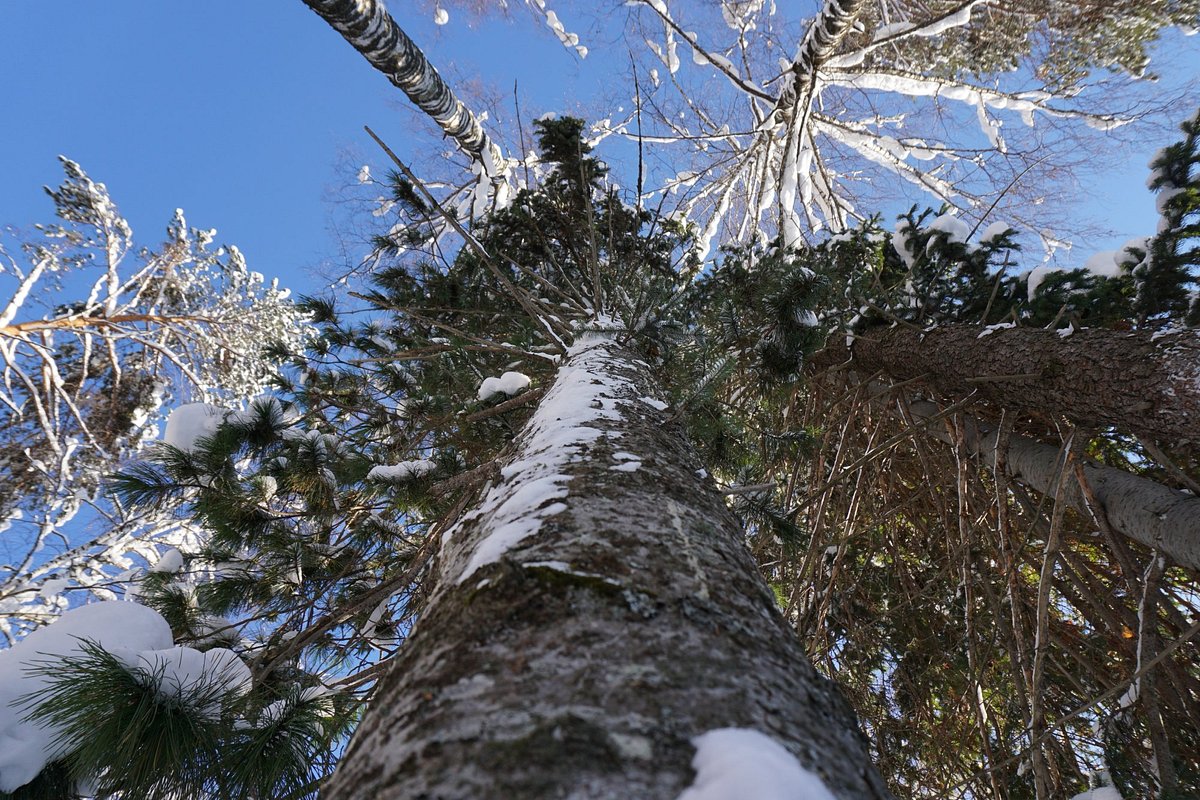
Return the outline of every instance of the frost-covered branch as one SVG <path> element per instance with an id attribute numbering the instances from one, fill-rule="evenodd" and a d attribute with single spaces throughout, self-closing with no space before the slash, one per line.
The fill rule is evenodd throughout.
<path id="1" fill-rule="evenodd" d="M 63 159 L 66 181 L 50 193 L 62 224 L 43 227 L 43 236 L 4 251 L 12 294 L 0 318 L 0 508 L 7 552 L 22 554 L 0 568 L 0 630 L 10 637 L 66 608 L 65 591 L 88 592 L 102 598 L 116 596 L 106 587 L 138 565 L 156 560 L 156 545 L 175 546 L 191 539 L 185 527 L 169 517 L 129 516 L 98 496 L 102 479 L 156 437 L 166 408 L 182 399 L 201 398 L 232 403 L 261 391 L 273 366 L 261 349 L 274 342 L 284 351 L 296 351 L 304 334 L 300 313 L 287 301 L 287 294 L 248 269 L 236 248 L 211 248 L 216 232 L 190 228 L 177 210 L 162 248 L 136 250 L 131 229 L 102 184 L 91 180 L 78 164 Z M 84 299 L 72 302 L 60 289 L 71 282 L 86 286 Z M 90 531 L 76 520 L 85 509 Z"/>

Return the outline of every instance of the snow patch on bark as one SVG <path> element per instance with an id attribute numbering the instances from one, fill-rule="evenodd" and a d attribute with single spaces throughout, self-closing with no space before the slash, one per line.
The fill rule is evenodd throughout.
<path id="1" fill-rule="evenodd" d="M 691 740 L 697 751 L 691 762 L 697 776 L 692 784 L 676 800 L 740 800 L 745 797 L 760 800 L 836 800 L 820 777 L 804 768 L 794 755 L 773 738 L 756 730 L 741 728 L 723 728 L 709 731 Z"/>
<path id="2" fill-rule="evenodd" d="M 603 362 L 613 358 L 606 346 L 609 336 L 585 335 L 570 349 L 566 362 L 522 434 L 527 440 L 521 459 L 501 469 L 502 481 L 489 489 L 482 504 L 447 533 L 445 543 L 451 542 L 464 523 L 481 517 L 488 533 L 477 545 L 455 582 L 461 584 L 484 565 L 497 561 L 512 549 L 539 531 L 543 520 L 565 511 L 568 479 L 565 466 L 582 458 L 585 446 L 606 435 L 590 423 L 620 418 L 615 400 L 632 395 L 633 387 L 629 382 L 613 375 L 613 370 Z"/>

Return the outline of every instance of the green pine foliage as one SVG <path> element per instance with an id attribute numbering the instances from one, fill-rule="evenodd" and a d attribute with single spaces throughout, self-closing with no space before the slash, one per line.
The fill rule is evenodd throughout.
<path id="1" fill-rule="evenodd" d="M 1158 208 L 1161 215 L 1160 229 L 1140 261 L 1132 270 L 1137 291 L 1135 305 L 1139 320 L 1161 317 L 1184 317 L 1188 325 L 1200 325 L 1200 170 L 1200 111 L 1196 116 L 1181 125 L 1185 138 L 1164 148 L 1150 164 L 1152 171 L 1148 186 L 1158 193 Z"/>
<path id="2" fill-rule="evenodd" d="M 27 701 L 34 709 L 30 718 L 54 726 L 66 755 L 11 798 L 61 798 L 82 796 L 161 799 L 180 797 L 302 798 L 315 796 L 316 781 L 331 768 L 330 749 L 347 720 L 338 720 L 340 702 L 320 691 L 289 690 L 272 695 L 259 688 L 246 695 L 223 683 L 223 675 L 208 675 L 179 687 L 164 680 L 164 668 L 131 667 L 117 655 L 85 641 L 80 655 L 45 666 L 46 687 Z"/>

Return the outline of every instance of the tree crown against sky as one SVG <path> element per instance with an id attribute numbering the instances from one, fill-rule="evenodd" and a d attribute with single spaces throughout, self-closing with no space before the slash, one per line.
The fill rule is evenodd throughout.
<path id="1" fill-rule="evenodd" d="M 767 235 L 785 222 L 793 230 L 841 229 L 877 212 L 900 213 L 912 202 L 936 206 L 946 201 L 966 219 L 1007 220 L 1052 251 L 1069 236 L 1055 234 L 1047 196 L 1070 194 L 1070 171 L 1094 169 L 1079 142 L 1118 141 L 1134 129 L 1121 124 L 1169 101 L 1162 92 L 1121 94 L 1131 86 L 1130 73 L 1142 75 L 1140 50 L 1166 27 L 1196 19 L 1195 9 L 1185 3 L 1162 8 L 1096 7 L 1085 20 L 1073 5 L 1053 6 L 1044 21 L 1021 6 L 946 2 L 915 7 L 855 3 L 854 25 L 836 43 L 836 55 L 822 56 L 815 81 L 793 92 L 812 11 L 785 9 L 769 3 L 731 3 L 723 7 L 650 3 L 629 4 L 623 16 L 591 18 L 581 9 L 558 9 L 555 22 L 572 12 L 580 23 L 560 34 L 570 50 L 589 38 L 623 35 L 629 65 L 594 47 L 602 64 L 624 72 L 595 111 L 594 141 L 607 138 L 627 191 L 646 190 L 645 199 L 693 220 L 708 253 L 720 241 Z M 498 96 L 488 107 L 494 129 L 514 157 L 526 149 L 511 103 Z M 983 53 L 1010 49 L 1004 70 L 983 75 L 970 72 L 991 63 Z M 1083 36 L 1109 24 L 1126 31 L 1121 39 Z M 1071 55 L 1056 44 L 1051 53 L 1037 44 L 1039 38 L 1078 46 Z M 1061 56 L 1086 72 L 1052 61 Z"/>
<path id="2" fill-rule="evenodd" d="M 220 221 L 222 233 L 240 245 L 256 269 L 304 292 L 321 284 L 302 273 L 329 258 L 334 272 L 362 252 L 353 234 L 325 235 L 328 206 L 321 203 L 322 187 L 344 186 L 365 160 L 375 161 L 374 146 L 359 134 L 359 125 L 369 123 L 405 155 L 445 151 L 425 120 L 413 116 L 389 84 L 351 53 L 300 5 L 242 8 L 218 0 L 218 4 L 149 12 L 134 3 L 113 3 L 101 13 L 87 4 L 66 3 L 47 10 L 14 9 L 2 34 L 5 64 L 39 78 L 14 87 L 8 101 L 17 117 L 42 120 L 42 124 L 13 126 L 15 148 L 0 160 L 14 187 L 55 182 L 54 156 L 66 152 L 123 190 L 123 208 L 139 229 L 158 225 L 161 208 L 181 205 L 198 219 Z M 592 48 L 586 59 L 563 47 L 532 4 L 512 3 L 506 19 L 492 14 L 471 22 L 468 4 L 440 4 L 450 13 L 447 25 L 434 25 L 434 6 L 397 10 L 404 25 L 473 108 L 489 110 L 489 127 L 515 154 L 521 151 L 513 100 L 514 80 L 526 129 L 526 150 L 530 119 L 550 110 L 598 121 L 618 107 L 633 108 L 626 47 L 618 43 L 631 7 L 613 5 L 609 16 L 593 21 L 596 4 L 550 4 L 565 27 Z M 1084 245 L 1065 257 L 1081 263 L 1093 249 L 1113 249 L 1146 227 L 1130 219 L 1125 197 L 1143 184 L 1143 166 L 1151 152 L 1119 144 L 1134 129 L 1126 127 L 1096 138 L 1095 152 L 1118 151 L 1080 190 L 1059 179 L 1052 186 L 1072 195 L 1059 204 L 1051 195 L 1040 208 L 1050 220 L 1087 198 L 1086 219 L 1120 231 L 1113 241 L 1076 223 L 1058 225 L 1057 236 Z M 117 44 L 101 56 L 112 84 L 120 87 L 123 102 L 97 105 L 92 128 L 73 124 L 68 109 L 90 101 L 91 83 L 33 45 L 51 36 L 80 51 L 97 35 Z M 1167 29 L 1151 70 L 1163 76 L 1151 92 L 1176 92 L 1194 70 L 1187 57 L 1195 41 Z M 792 58 L 812 6 L 781 7 L 771 23 L 783 58 Z M 15 190 L 0 200 L 0 219 L 29 224 L 46 216 Z M 606 154 L 626 187 L 634 186 L 635 153 L 610 141 Z M 667 69 L 636 35 L 628 47 L 664 77 Z M 129 128 L 119 118 L 126 107 L 155 111 L 149 124 Z M 717 76 L 711 68 L 694 65 L 682 44 L 680 76 Z M 715 7 L 688 29 L 727 30 Z M 196 114 L 195 108 L 238 109 L 236 126 L 217 114 Z M 645 26 L 661 47 L 663 27 L 651 16 Z M 900 213 L 922 198 L 911 194 L 888 213 Z M 269 28 L 279 33 L 268 41 L 255 40 L 252 32 Z M 246 26 L 231 28 L 222 21 L 236 11 Z M 292 102 L 316 90 L 321 102 Z M 1185 108 L 1162 123 L 1172 125 L 1187 112 Z M 671 177 L 690 166 L 681 163 L 664 175 Z M 163 133 L 171 137 L 172 148 L 159 147 Z M 292 63 L 297 50 L 307 53 L 303 63 Z M 342 168 L 329 166 L 340 149 Z M 685 15 L 696 7 L 671 4 Z M 1005 126 L 1020 127 L 1014 116 Z"/>
<path id="3" fill-rule="evenodd" d="M 103 183 L 92 180 L 77 163 L 63 158 L 64 181 L 48 192 L 59 218 L 24 240 L 12 236 L 0 243 L 4 284 L 12 293 L 0 316 L 0 352 L 3 483 L 0 510 L 7 522 L 0 579 L 1 630 L 9 642 L 66 609 L 72 596 L 111 597 L 114 576 L 128 573 L 137 558 L 154 557 L 156 545 L 191 542 L 191 531 L 167 520 L 131 517 L 125 509 L 108 502 L 99 489 L 107 474 L 155 440 L 172 406 L 191 400 L 239 402 L 263 390 L 274 367 L 257 352 L 263 341 L 278 341 L 288 350 L 301 345 L 303 322 L 284 291 L 248 268 L 238 248 L 215 245 L 216 230 L 191 227 L 178 209 L 166 229 L 166 241 L 153 249 L 136 244 L 132 229 Z"/>

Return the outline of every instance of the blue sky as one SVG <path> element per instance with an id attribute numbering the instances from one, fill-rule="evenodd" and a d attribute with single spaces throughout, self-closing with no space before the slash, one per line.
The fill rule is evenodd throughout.
<path id="1" fill-rule="evenodd" d="M 164 0 L 157 2 L 63 0 L 51 3 L 8 3 L 0 17 L 0 74 L 7 76 L 1 95 L 6 118 L 0 133 L 0 223 L 24 226 L 51 221 L 53 207 L 40 187 L 60 183 L 59 153 L 78 161 L 93 178 L 105 182 L 143 244 L 158 243 L 175 207 L 183 208 L 191 225 L 218 228 L 219 240 L 239 245 L 254 269 L 301 289 L 315 286 L 304 273 L 327 258 L 340 259 L 339 246 L 327 227 L 334 208 L 325 198 L 354 179 L 354 163 L 378 160 L 361 128 L 368 123 L 406 157 L 414 154 L 406 129 L 414 119 L 401 108 L 405 98 L 299 0 Z M 523 94 L 550 73 L 558 84 L 577 79 L 577 61 L 549 36 L 533 35 L 532 20 L 494 21 L 474 30 L 452 18 L 453 36 L 433 25 L 430 12 L 401 20 L 448 76 L 474 80 L 473 70 L 489 66 L 488 52 L 517 34 L 530 41 L 506 54 L 498 83 L 511 96 L 513 79 L 520 80 Z"/>
<path id="2" fill-rule="evenodd" d="M 0 223 L 22 226 L 50 220 L 51 206 L 39 187 L 59 182 L 58 153 L 78 161 L 96 179 L 105 181 L 144 244 L 157 244 L 175 206 L 184 208 L 192 225 L 218 228 L 220 240 L 241 246 L 253 268 L 305 292 L 320 288 L 310 271 L 328 260 L 335 267 L 345 263 L 340 242 L 329 230 L 338 190 L 351 183 L 358 163 L 381 163 L 361 129 L 369 123 L 405 157 L 419 157 L 428 143 L 428 124 L 405 111 L 405 99 L 299 0 L 160 0 L 60 0 L 52 3 L 8 3 L 0 20 L 0 74 L 8 76 L 2 94 L 6 118 L 0 131 Z M 411 10 L 415 3 L 392 2 L 399 20 L 455 86 L 482 81 L 506 104 L 517 81 L 527 120 L 546 110 L 581 112 L 578 104 L 597 94 L 602 52 L 592 41 L 592 55 L 583 62 L 563 48 L 515 2 L 513 20 L 486 20 L 472 27 L 455 15 L 444 29 L 434 25 L 430 9 Z M 1099 249 L 1153 229 L 1153 203 L 1143 189 L 1146 159 L 1163 141 L 1154 140 L 1142 150 L 1111 159 L 1101 176 L 1086 187 L 1082 197 L 1094 214 L 1110 220 L 1118 235 L 1093 243 Z M 1196 67 L 1196 40 L 1170 39 L 1169 50 L 1190 50 L 1185 66 Z M 425 125 L 425 136 L 412 136 L 413 125 Z"/>

